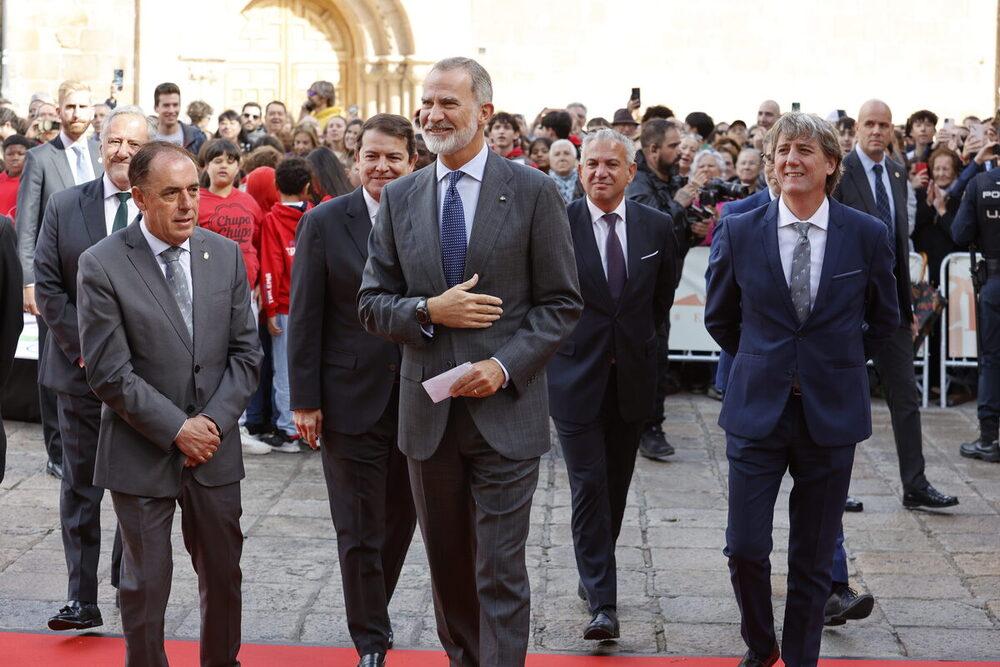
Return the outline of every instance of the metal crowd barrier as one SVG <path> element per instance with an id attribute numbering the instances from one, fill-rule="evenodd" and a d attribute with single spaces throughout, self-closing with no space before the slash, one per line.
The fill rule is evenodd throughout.
<path id="1" fill-rule="evenodd" d="M 970 253 L 952 253 L 945 257 L 941 264 L 940 285 L 945 301 L 945 309 L 942 314 L 940 325 L 941 352 L 940 359 L 940 407 L 947 407 L 947 391 L 950 380 L 947 374 L 948 368 L 963 368 L 976 367 L 978 363 L 978 353 L 976 341 L 976 324 L 974 296 L 970 272 Z"/>

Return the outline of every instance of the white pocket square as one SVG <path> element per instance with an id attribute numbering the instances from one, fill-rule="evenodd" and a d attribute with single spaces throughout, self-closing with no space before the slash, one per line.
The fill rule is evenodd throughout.
<path id="1" fill-rule="evenodd" d="M 655 256 L 660 253 L 659 252 L 658 250 L 651 253 L 640 258 L 640 260 L 644 260 Z"/>

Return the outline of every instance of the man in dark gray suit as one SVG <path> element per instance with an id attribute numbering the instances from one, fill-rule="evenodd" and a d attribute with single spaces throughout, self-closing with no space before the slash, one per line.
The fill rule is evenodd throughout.
<path id="1" fill-rule="evenodd" d="M 16 235 L 10 219 L 0 214 L 0 391 L 6 383 L 12 364 L 19 336 L 23 326 L 23 318 L 21 314 L 21 270 L 16 251 Z M 6 456 L 6 436 L 0 414 L 0 483 L 4 479 Z"/>
<path id="2" fill-rule="evenodd" d="M 523 665 L 530 624 L 530 592 L 524 556 L 532 495 L 537 485 L 539 456 L 550 448 L 545 364 L 578 321 L 582 307 L 566 210 L 552 181 L 539 171 L 507 161 L 487 148 L 482 131 L 493 112 L 490 75 L 474 59 L 450 58 L 436 63 L 424 83 L 420 121 L 428 148 L 439 155 L 437 163 L 385 186 L 369 244 L 369 254 L 359 295 L 359 314 L 366 329 L 402 345 L 398 446 L 407 456 L 416 509 L 430 565 L 439 637 L 453 665 Z M 420 383 L 466 362 L 473 367 L 450 386 L 450 397 L 434 404 Z"/>
<path id="3" fill-rule="evenodd" d="M 78 313 L 81 349 L 90 386 L 104 403 L 93 482 L 110 490 L 124 545 L 120 596 L 127 665 L 165 667 L 164 620 L 172 573 L 170 530 L 176 506 L 181 505 L 184 542 L 198 576 L 201 605 L 201 665 L 237 666 L 241 620 L 241 574 L 239 563 L 242 548 L 240 482 L 244 474 L 238 420 L 256 387 L 262 354 L 251 310 L 246 272 L 238 245 L 196 226 L 199 198 L 198 174 L 193 158 L 185 149 L 165 142 L 149 142 L 132 157 L 129 173 L 132 195 L 143 217 L 82 253 L 78 271 Z"/>
<path id="4" fill-rule="evenodd" d="M 926 478 L 918 397 L 914 378 L 912 325 L 913 313 L 910 291 L 908 226 L 906 208 L 907 169 L 886 156 L 886 148 L 891 140 L 893 131 L 891 109 L 881 100 L 869 100 L 860 109 L 857 122 L 857 147 L 844 158 L 844 175 L 832 196 L 840 202 L 880 219 L 889 227 L 894 242 L 897 294 L 900 310 L 900 326 L 893 338 L 873 360 L 885 393 L 890 412 L 900 469 L 903 492 L 902 504 L 908 508 L 942 508 L 958 504 L 958 498 L 939 493 Z"/>
<path id="5" fill-rule="evenodd" d="M 77 317 L 77 270 L 80 253 L 112 233 L 125 228 L 140 213 L 131 198 L 128 170 L 132 155 L 155 134 L 155 127 L 137 106 L 119 106 L 105 120 L 100 152 L 107 170 L 99 178 L 54 194 L 48 201 L 35 252 L 35 293 L 37 306 L 50 332 L 39 360 L 39 383 L 56 392 L 63 451 L 63 473 L 60 501 L 60 522 L 69 578 L 67 605 L 48 621 L 50 630 L 85 629 L 103 624 L 98 604 L 97 572 L 100 553 L 100 506 L 105 490 L 93 484 L 102 404 L 88 386 L 81 353 Z M 112 565 L 112 584 L 117 584 L 120 559 L 120 539 L 116 539 Z"/>
<path id="6" fill-rule="evenodd" d="M 103 172 L 98 143 L 84 138 L 92 116 L 91 92 L 88 86 L 76 81 L 63 81 L 58 93 L 60 132 L 56 138 L 28 151 L 18 188 L 16 222 L 18 252 L 22 267 L 24 288 L 23 299 L 24 310 L 38 318 L 39 351 L 43 350 L 47 336 L 47 328 L 39 316 L 34 295 L 34 253 L 46 205 L 52 195 L 67 188 L 94 180 Z M 39 397 L 45 445 L 48 455 L 47 470 L 56 477 L 62 477 L 62 449 L 55 392 L 40 383 Z"/>

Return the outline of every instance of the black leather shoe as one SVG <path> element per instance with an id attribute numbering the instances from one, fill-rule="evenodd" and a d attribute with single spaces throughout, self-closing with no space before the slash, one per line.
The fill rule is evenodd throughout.
<path id="1" fill-rule="evenodd" d="M 100 611 L 96 603 L 82 603 L 72 599 L 57 614 L 49 619 L 47 625 L 50 630 L 68 630 L 73 629 L 78 630 L 101 626 L 103 621 Z"/>
<path id="2" fill-rule="evenodd" d="M 843 625 L 847 620 L 858 620 L 866 618 L 871 614 L 874 604 L 874 597 L 869 594 L 858 595 L 856 591 L 844 584 L 834 584 L 834 589 L 826 603 L 824 611 L 824 625 L 829 626 Z"/>
<path id="3" fill-rule="evenodd" d="M 615 639 L 619 637 L 619 623 L 616 611 L 613 607 L 601 607 L 594 615 L 592 620 L 587 626 L 584 633 L 583 638 L 587 640 L 598 640 L 596 641 Z"/>
<path id="4" fill-rule="evenodd" d="M 844 512 L 863 512 L 864 508 L 863 502 L 851 496 L 848 496 L 845 502 Z"/>
<path id="5" fill-rule="evenodd" d="M 960 446 L 960 455 L 967 458 L 978 459 L 989 462 L 1000 462 L 1000 444 L 995 440 L 991 442 L 985 442 L 981 437 L 972 442 L 962 443 Z"/>
<path id="6" fill-rule="evenodd" d="M 651 460 L 661 460 L 675 453 L 674 447 L 667 442 L 661 426 L 657 425 L 643 431 L 640 437 L 639 451 L 642 456 Z"/>
<path id="7" fill-rule="evenodd" d="M 358 664 L 358 667 L 384 667 L 386 660 L 386 656 L 382 653 L 370 653 L 362 656 Z"/>
<path id="8" fill-rule="evenodd" d="M 56 478 L 61 480 L 63 477 L 63 471 L 61 463 L 55 463 L 49 460 L 46 465 L 46 472 L 50 475 Z"/>
<path id="9" fill-rule="evenodd" d="M 578 581 L 578 586 L 577 593 L 579 598 L 583 601 L 587 601 L 588 599 L 587 593 L 582 581 Z"/>
<path id="10" fill-rule="evenodd" d="M 942 508 L 951 507 L 960 503 L 957 497 L 942 494 L 929 484 L 924 490 L 908 492 L 904 492 L 903 499 L 903 506 L 906 508 Z"/>
<path id="11" fill-rule="evenodd" d="M 776 663 L 780 655 L 779 649 L 777 643 L 773 648 L 770 655 L 765 658 L 760 657 L 752 651 L 748 650 L 738 665 L 738 667 L 770 667 Z"/>

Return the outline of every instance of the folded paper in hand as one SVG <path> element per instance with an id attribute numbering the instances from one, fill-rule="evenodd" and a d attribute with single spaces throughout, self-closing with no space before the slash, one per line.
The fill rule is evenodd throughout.
<path id="1" fill-rule="evenodd" d="M 437 403 L 445 399 L 450 397 L 450 390 L 456 381 L 472 369 L 472 362 L 466 362 L 460 365 L 423 382 L 422 385 L 433 402 Z"/>

